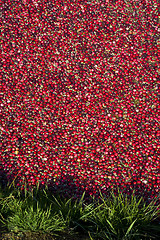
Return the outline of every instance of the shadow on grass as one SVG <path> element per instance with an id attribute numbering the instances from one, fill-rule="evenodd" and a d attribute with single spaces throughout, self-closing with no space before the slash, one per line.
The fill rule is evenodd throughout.
<path id="1" fill-rule="evenodd" d="M 22 183 L 21 181 L 21 186 L 18 186 L 20 182 L 20 178 L 15 173 L 11 175 L 8 170 L 8 172 L 3 170 L 3 167 L 0 166 L 0 182 L 1 188 L 2 190 L 9 189 L 9 191 L 17 189 L 21 192 L 22 196 L 25 196 L 25 189 L 28 189 L 28 191 L 32 192 L 33 188 L 34 189 L 36 193 L 36 189 L 39 190 L 47 190 L 48 194 L 53 194 L 56 196 L 57 194 L 62 197 L 64 197 L 68 199 L 73 198 L 73 200 L 80 199 L 82 195 L 85 191 L 85 195 L 84 202 L 87 203 L 92 203 L 94 197 L 100 204 L 102 203 L 98 189 L 97 187 L 97 191 L 96 194 L 92 195 L 91 193 L 92 191 L 91 186 L 89 190 L 85 190 L 86 189 L 84 188 L 89 186 L 88 185 L 84 186 L 82 186 L 78 183 L 78 179 L 76 179 L 72 176 L 68 174 L 62 174 L 59 178 L 55 179 L 54 177 L 48 182 L 45 184 L 40 183 L 36 186 L 27 184 L 27 180 Z M 142 197 L 143 197 L 144 201 L 148 204 L 150 203 L 152 197 L 152 192 L 151 190 L 146 192 L 142 190 L 143 186 L 135 185 L 135 180 L 133 179 L 132 178 L 133 184 L 127 185 L 126 183 L 126 188 L 122 191 L 120 191 L 129 197 L 132 196 L 133 190 L 135 195 L 138 199 Z M 115 188 L 109 187 L 104 191 L 103 188 L 101 191 L 103 195 L 107 198 L 111 198 L 112 196 L 112 191 L 117 196 L 119 187 L 115 186 L 113 187 Z M 158 204 L 160 204 L 160 201 L 158 201 Z M 17 177 L 14 178 L 13 175 Z M 107 184 L 107 179 L 106 182 Z"/>

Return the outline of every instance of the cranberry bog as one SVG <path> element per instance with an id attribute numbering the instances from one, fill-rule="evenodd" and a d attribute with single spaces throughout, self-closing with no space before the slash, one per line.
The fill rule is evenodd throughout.
<path id="1" fill-rule="evenodd" d="M 88 196 L 98 195 L 100 190 L 105 194 L 118 187 L 129 195 L 133 190 L 148 201 L 154 197 L 159 199 L 160 179 L 160 171 L 159 116 L 159 69 L 158 60 L 160 56 L 159 43 L 159 4 L 157 0 L 140 1 L 130 0 L 109 1 L 103 0 L 40 0 L 20 0 L 14 1 L 4 0 L 1 5 L 1 55 L 2 63 L 1 67 L 0 102 L 0 161 L 1 183 L 14 183 L 17 188 L 32 188 L 38 184 L 42 187 L 47 185 L 55 191 L 60 190 L 64 194 L 79 198 L 84 190 Z"/>

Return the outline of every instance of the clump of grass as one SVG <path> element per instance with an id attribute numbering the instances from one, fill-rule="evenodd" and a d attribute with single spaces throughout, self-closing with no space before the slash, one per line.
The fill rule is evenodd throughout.
<path id="1" fill-rule="evenodd" d="M 63 219 L 67 228 L 68 229 L 72 232 L 78 231 L 82 231 L 87 232 L 93 226 L 89 226 L 89 222 L 86 220 L 88 215 L 90 215 L 94 210 L 95 212 L 94 203 L 89 203 L 91 204 L 86 205 L 83 200 L 84 200 L 85 192 L 84 192 L 80 200 L 73 201 L 73 199 L 72 198 L 68 199 L 63 198 L 59 196 L 57 198 L 54 196 L 53 195 L 54 201 L 52 201 L 53 205 L 53 207 L 60 215 Z"/>
<path id="2" fill-rule="evenodd" d="M 102 203 L 90 216 L 90 220 L 95 227 L 93 235 L 97 237 L 101 237 L 103 239 L 111 239 L 109 240 L 115 239 L 119 240 L 134 239 L 138 239 L 153 238 L 157 236 L 152 230 L 157 230 L 160 234 L 160 226 L 156 228 L 151 222 L 156 219 L 160 212 L 157 206 L 155 206 L 156 200 L 151 202 L 149 205 L 145 203 L 142 197 L 138 198 L 134 194 L 130 197 L 126 196 L 118 191 L 118 196 L 115 196 L 112 191 L 111 195 L 112 197 L 107 199 L 102 196 L 101 192 L 100 192 Z"/>
<path id="3" fill-rule="evenodd" d="M 0 216 L 1 230 L 18 233 L 19 232 L 36 232 L 50 234 L 57 236 L 64 234 L 64 236 L 68 234 L 73 237 L 83 234 L 87 237 L 88 240 L 100 240 L 104 239 L 115 240 L 149 239 L 147 240 L 158 239 L 158 234 L 160 234 L 160 224 L 154 224 L 154 220 L 158 218 L 160 211 L 160 206 L 156 206 L 156 200 L 155 200 L 148 204 L 144 202 L 142 197 L 137 197 L 133 194 L 129 197 L 118 190 L 118 195 L 116 196 L 112 191 L 110 197 L 102 196 L 101 190 L 100 193 L 101 201 L 93 199 L 92 203 L 88 204 L 85 201 L 85 191 L 80 200 L 67 199 L 58 193 L 54 195 L 46 189 L 41 190 L 38 187 L 31 192 L 25 190 L 25 194 L 15 189 L 12 191 L 6 188 L 5 191 L 0 191 Z"/>
<path id="4" fill-rule="evenodd" d="M 38 202 L 37 204 L 37 207 L 35 208 L 32 206 L 25 209 L 20 208 L 18 212 L 15 215 L 15 212 L 12 216 L 8 217 L 7 222 L 8 230 L 11 231 L 31 231 L 35 232 L 39 231 L 48 232 L 56 232 L 60 231 L 62 232 L 64 230 L 65 226 L 61 218 L 58 214 L 56 214 L 52 216 L 51 210 L 51 206 L 45 211 L 38 206 Z"/>
<path id="5" fill-rule="evenodd" d="M 46 206 L 42 207 L 44 198 L 42 201 L 38 201 L 33 195 L 33 193 L 26 192 L 25 197 L 23 196 L 19 190 L 15 190 L 11 193 L 8 196 L 8 191 L 6 188 L 1 195 L 0 202 L 0 215 L 1 229 L 16 232 L 30 231 L 33 232 L 54 232 L 56 236 L 56 232 L 61 232 L 65 229 L 65 225 L 60 215 L 56 214 L 57 213 L 53 214 L 52 208 L 52 204 Z M 39 197 L 43 195 L 41 194 L 40 193 Z M 46 204 L 48 204 L 47 202 L 46 200 Z"/>

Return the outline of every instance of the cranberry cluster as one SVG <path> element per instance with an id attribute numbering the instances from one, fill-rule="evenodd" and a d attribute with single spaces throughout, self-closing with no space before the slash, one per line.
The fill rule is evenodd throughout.
<path id="1" fill-rule="evenodd" d="M 98 188 L 104 193 L 117 185 L 128 193 L 133 190 L 149 198 L 157 196 L 160 188 L 159 128 L 159 100 L 158 96 L 159 84 L 158 80 L 159 74 L 158 60 L 160 56 L 159 46 L 158 17 L 159 4 L 157 0 L 107 0 L 4 0 L 1 6 L 1 27 L 2 59 L 0 93 L 0 164 L 1 173 L 5 174 L 8 181 L 17 180 L 17 186 L 24 186 L 25 181 L 31 187 L 38 183 L 64 189 L 69 194 L 73 195 L 73 190 L 77 199 L 85 189 L 91 195 L 97 194 Z"/>

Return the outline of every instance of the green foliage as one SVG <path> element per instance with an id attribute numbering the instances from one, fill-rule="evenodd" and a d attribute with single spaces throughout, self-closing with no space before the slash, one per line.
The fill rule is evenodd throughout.
<path id="1" fill-rule="evenodd" d="M 155 220 L 158 218 L 160 211 L 160 207 L 156 205 L 156 199 L 147 205 L 144 201 L 142 197 L 136 197 L 133 192 L 132 197 L 124 194 L 118 190 L 118 195 L 115 195 L 112 191 L 110 197 L 102 196 L 101 191 L 100 194 L 101 200 L 96 202 L 94 198 L 92 203 L 88 204 L 85 203 L 85 191 L 80 200 L 73 201 L 73 199 L 68 199 L 61 196 L 58 193 L 55 195 L 47 190 L 41 190 L 38 188 L 31 191 L 32 192 L 26 190 L 23 193 L 15 189 L 11 193 L 11 189 L 0 190 L 0 227 L 1 231 L 4 230 L 16 232 L 24 232 L 28 231 L 33 232 L 52 233 L 50 234 L 58 235 L 62 233 L 66 233 L 71 235 L 84 233 L 84 234 L 88 235 L 91 240 L 101 239 L 118 240 L 133 240 L 131 239 L 147 240 L 156 239 L 159 234 L 160 236 L 160 224 L 155 224 Z"/>
<path id="2" fill-rule="evenodd" d="M 147 205 L 143 202 L 143 198 L 138 199 L 133 194 L 130 198 L 119 192 L 117 197 L 111 192 L 112 199 L 105 199 L 101 193 L 101 198 L 103 202 L 90 216 L 90 220 L 95 226 L 94 230 L 96 233 L 95 235 L 104 239 L 115 239 L 119 240 L 136 239 L 141 236 L 143 237 L 147 235 L 149 237 L 154 237 L 154 233 L 151 234 L 146 232 L 150 229 L 155 227 L 151 226 L 151 221 L 157 217 L 160 211 L 155 205 L 155 201 Z M 158 228 L 157 226 L 157 231 L 159 231 Z"/>
<path id="3" fill-rule="evenodd" d="M 83 203 L 85 192 L 84 192 L 80 200 L 78 201 L 77 199 L 74 203 L 72 200 L 72 198 L 70 199 L 66 199 L 59 196 L 55 197 L 54 195 L 53 197 L 54 201 L 52 202 L 53 206 L 53 209 L 60 214 L 63 219 L 65 223 L 67 228 L 72 232 L 75 232 L 75 230 L 79 230 L 79 231 L 83 230 L 86 231 L 90 229 L 91 228 L 86 220 L 87 215 L 94 211 L 94 204 L 92 203 L 88 205 L 87 205 Z"/>
<path id="4" fill-rule="evenodd" d="M 51 204 L 47 211 L 45 211 L 38 206 L 38 202 L 37 204 L 37 207 L 35 208 L 32 206 L 24 210 L 25 209 L 20 208 L 18 212 L 16 212 L 11 216 L 7 218 L 7 222 L 9 231 L 30 231 L 37 232 L 37 231 L 52 232 L 63 231 L 65 227 L 63 221 L 58 214 L 56 214 L 52 216 L 51 209 Z"/>

